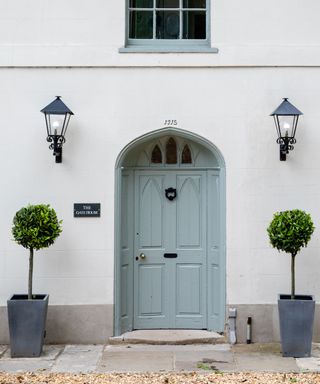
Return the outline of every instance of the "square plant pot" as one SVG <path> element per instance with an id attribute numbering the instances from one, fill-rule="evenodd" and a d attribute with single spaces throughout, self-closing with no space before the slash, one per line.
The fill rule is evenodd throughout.
<path id="1" fill-rule="evenodd" d="M 10 339 L 11 357 L 38 357 L 41 355 L 45 334 L 45 329 L 49 296 L 44 294 L 33 295 L 33 300 L 28 300 L 28 295 L 15 294 L 7 302 Z"/>
<path id="2" fill-rule="evenodd" d="M 315 305 L 314 297 L 310 295 L 295 295 L 295 299 L 291 299 L 291 295 L 283 294 L 278 295 L 278 305 L 280 325 L 280 331 L 282 351 L 282 355 L 285 357 L 309 357 L 311 353 Z"/>

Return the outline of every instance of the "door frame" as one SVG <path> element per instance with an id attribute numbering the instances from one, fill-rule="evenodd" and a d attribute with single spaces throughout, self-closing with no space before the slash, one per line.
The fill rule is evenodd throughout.
<path id="1" fill-rule="evenodd" d="M 124 161 L 129 152 L 139 145 L 166 135 L 171 135 L 190 140 L 203 146 L 212 152 L 218 163 L 219 175 L 219 183 L 218 187 L 219 199 L 219 226 L 220 230 L 219 241 L 219 263 L 220 269 L 219 282 L 220 286 L 219 305 L 219 309 L 223 314 L 218 324 L 216 324 L 213 330 L 221 332 L 224 331 L 225 323 L 226 299 L 226 188 L 225 186 L 226 182 L 225 161 L 219 149 L 210 141 L 194 133 L 173 127 L 166 127 L 145 134 L 135 139 L 123 148 L 116 161 L 115 168 L 115 192 L 114 229 L 114 336 L 118 336 L 122 334 L 121 325 L 121 232 L 121 190 L 122 174 Z M 131 323 L 133 324 L 133 318 Z"/>

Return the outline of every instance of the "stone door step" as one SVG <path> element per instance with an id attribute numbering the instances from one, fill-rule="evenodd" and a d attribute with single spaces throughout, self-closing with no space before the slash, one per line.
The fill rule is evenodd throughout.
<path id="1" fill-rule="evenodd" d="M 162 329 L 160 330 L 140 330 L 124 333 L 123 335 L 109 338 L 109 343 L 113 345 L 120 344 L 139 344 L 162 345 L 175 345 L 198 344 L 211 344 L 226 343 L 226 337 L 217 333 L 203 330 L 166 330 Z"/>

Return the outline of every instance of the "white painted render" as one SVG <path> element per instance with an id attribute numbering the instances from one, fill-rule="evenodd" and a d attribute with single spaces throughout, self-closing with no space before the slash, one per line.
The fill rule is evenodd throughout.
<path id="1" fill-rule="evenodd" d="M 271 0 L 267 1 L 245 0 L 211 0 L 211 45 L 219 49 L 219 54 L 119 54 L 117 50 L 125 45 L 125 0 L 59 0 L 55 1 L 45 0 L 0 0 L 0 66 L 131 66 L 180 66 L 184 67 L 195 66 L 255 66 L 292 65 L 311 66 L 320 64 L 319 26 L 318 19 L 320 4 L 317 0 Z"/>
<path id="2" fill-rule="evenodd" d="M 57 0 L 0 0 L 0 89 L 1 131 L 0 170 L 1 174 L 0 227 L 0 305 L 5 305 L 10 294 L 26 292 L 28 251 L 15 244 L 10 231 L 14 213 L 25 204 L 50 203 L 63 221 L 63 233 L 51 248 L 36 252 L 34 292 L 50 292 L 50 304 L 112 304 L 114 300 L 114 168 L 117 157 L 123 148 L 138 136 L 163 127 L 166 119 L 177 120 L 179 128 L 201 135 L 218 147 L 226 162 L 227 246 L 227 304 L 256 304 L 275 303 L 277 294 L 289 291 L 290 257 L 269 247 L 266 228 L 276 210 L 299 208 L 311 213 L 316 229 L 310 244 L 297 258 L 297 292 L 320 296 L 319 272 L 320 254 L 319 230 L 320 226 L 320 26 L 318 19 L 320 4 L 317 0 L 278 0 L 266 1 L 244 0 L 218 0 L 211 3 L 212 45 L 220 50 L 218 54 L 134 54 L 117 52 L 125 40 L 125 3 L 119 0 Z M 56 96 L 61 95 L 62 99 L 75 114 L 71 120 L 63 150 L 63 164 L 56 164 L 46 141 L 44 117 L 39 111 Z M 273 119 L 268 115 L 281 103 L 282 96 L 287 98 L 304 113 L 298 125 L 297 143 L 285 162 L 280 162 Z M 73 205 L 77 202 L 101 202 L 101 218 L 73 218 Z"/>

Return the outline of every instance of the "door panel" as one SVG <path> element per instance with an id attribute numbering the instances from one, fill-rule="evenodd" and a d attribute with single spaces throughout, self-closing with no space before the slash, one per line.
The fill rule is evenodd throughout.
<path id="1" fill-rule="evenodd" d="M 201 315 L 201 293 L 202 289 L 201 284 L 201 265 L 191 264 L 176 264 L 177 278 L 177 315 Z"/>
<path id="2" fill-rule="evenodd" d="M 128 270 L 129 269 L 128 264 L 121 266 L 121 279 L 122 283 L 121 296 L 121 317 L 124 318 L 128 317 L 128 298 L 128 283 L 129 279 Z"/>
<path id="3" fill-rule="evenodd" d="M 201 231 L 201 197 L 200 190 L 201 176 L 194 176 L 184 175 L 182 176 L 177 176 L 178 191 L 177 210 L 177 245 L 179 248 L 190 247 L 200 247 Z"/>
<path id="4" fill-rule="evenodd" d="M 141 213 L 139 225 L 140 223 L 140 242 L 141 248 L 146 247 L 162 247 L 162 225 L 163 221 L 162 214 L 163 210 L 161 194 L 161 178 L 157 177 L 141 177 L 140 182 L 140 194 L 141 198 L 140 203 L 140 209 Z"/>
<path id="5" fill-rule="evenodd" d="M 207 328 L 207 298 L 206 291 L 207 283 L 206 276 L 207 260 L 206 245 L 206 172 L 200 171 L 163 171 L 152 170 L 148 171 L 135 171 L 135 230 L 134 293 L 134 328 Z M 177 197 L 171 201 L 165 197 L 165 189 L 170 187 L 177 189 Z M 164 253 L 172 253 L 177 254 L 177 258 L 164 258 Z M 138 257 L 142 253 L 146 256 L 142 259 Z"/>
<path id="6" fill-rule="evenodd" d="M 164 287 L 164 273 L 165 265 L 152 265 L 139 265 L 138 279 L 139 283 L 139 314 L 143 316 L 152 316 L 156 315 L 158 316 L 162 316 L 164 311 L 164 298 L 163 291 L 160 287 Z"/>

